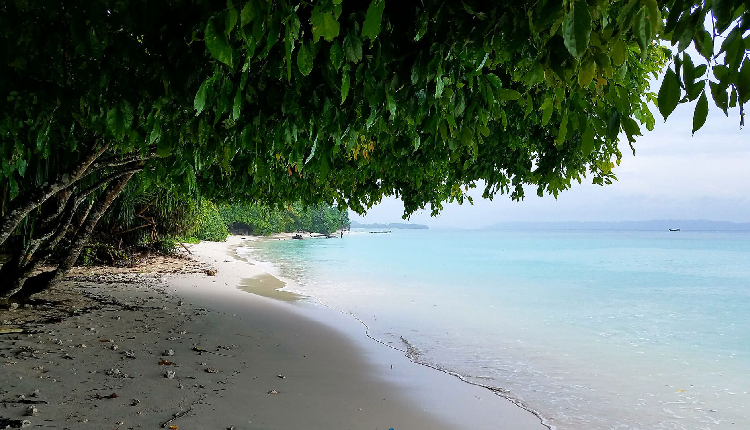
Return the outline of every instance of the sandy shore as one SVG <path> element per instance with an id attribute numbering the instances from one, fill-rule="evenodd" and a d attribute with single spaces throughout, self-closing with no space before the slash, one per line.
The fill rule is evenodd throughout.
<path id="1" fill-rule="evenodd" d="M 233 252 L 243 239 L 232 236 L 227 243 L 206 242 L 190 247 L 198 261 L 167 259 L 146 268 L 81 270 L 53 292 L 46 293 L 29 308 L 0 311 L 0 349 L 0 428 L 25 424 L 30 428 L 111 429 L 153 428 L 216 429 L 544 429 L 537 417 L 485 389 L 467 384 L 454 377 L 410 362 L 403 353 L 367 339 L 364 328 L 351 317 L 278 289 L 284 282 Z"/>

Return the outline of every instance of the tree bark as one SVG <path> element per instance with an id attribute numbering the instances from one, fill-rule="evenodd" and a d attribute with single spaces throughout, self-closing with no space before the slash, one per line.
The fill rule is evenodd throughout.
<path id="1" fill-rule="evenodd" d="M 109 146 L 106 144 L 100 147 L 92 149 L 76 166 L 69 171 L 61 175 L 53 182 L 45 185 L 30 192 L 25 196 L 18 199 L 18 203 L 12 205 L 12 209 L 0 219 L 0 245 L 2 245 L 12 233 L 21 221 L 33 210 L 42 204 L 57 193 L 67 188 L 84 176 L 93 162 L 103 154 Z"/>
<path id="2" fill-rule="evenodd" d="M 81 252 L 88 241 L 102 215 L 104 214 L 114 200 L 125 187 L 135 172 L 131 172 L 120 177 L 110 184 L 108 188 L 101 197 L 94 210 L 90 212 L 86 220 L 74 238 L 71 244 L 69 253 L 58 266 L 50 283 L 51 286 L 62 280 L 76 263 Z"/>
<path id="3" fill-rule="evenodd" d="M 84 191 L 68 202 L 68 207 L 64 212 L 64 218 L 51 240 L 46 243 L 42 254 L 33 260 L 26 258 L 26 264 L 17 264 L 3 271 L 11 275 L 13 280 L 0 294 L 0 299 L 8 299 L 24 301 L 32 295 L 50 287 L 61 281 L 75 264 L 94 230 L 99 220 L 135 173 L 141 169 L 131 169 L 117 175 L 113 174 L 106 178 L 113 181 L 99 198 L 94 208 L 89 207 L 80 225 L 76 226 L 70 246 L 70 252 L 63 259 L 55 270 L 30 277 L 33 272 L 44 262 L 64 236 L 71 224 L 77 208 L 87 195 L 105 184 L 100 182 Z"/>

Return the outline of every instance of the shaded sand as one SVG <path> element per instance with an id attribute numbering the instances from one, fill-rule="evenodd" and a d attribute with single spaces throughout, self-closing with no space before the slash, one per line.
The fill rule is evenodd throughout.
<path id="1" fill-rule="evenodd" d="M 249 278 L 242 279 L 238 288 L 243 291 L 261 296 L 283 301 L 297 301 L 303 298 L 301 295 L 291 292 L 279 290 L 287 284 L 272 275 L 265 273 Z"/>
<path id="2" fill-rule="evenodd" d="M 247 288 L 275 290 L 284 279 L 273 280 L 260 266 L 232 257 L 231 252 L 243 243 L 235 236 L 227 243 L 202 243 L 190 248 L 204 263 L 174 259 L 155 260 L 158 264 L 125 269 L 80 269 L 60 287 L 37 298 L 31 307 L 0 310 L 0 332 L 0 423 L 29 421 L 30 428 L 107 429 L 163 428 L 196 429 L 531 429 L 544 429 L 538 418 L 486 390 L 409 361 L 402 352 L 367 339 L 363 327 L 350 317 L 306 300 L 278 301 L 237 289 L 246 278 Z"/>

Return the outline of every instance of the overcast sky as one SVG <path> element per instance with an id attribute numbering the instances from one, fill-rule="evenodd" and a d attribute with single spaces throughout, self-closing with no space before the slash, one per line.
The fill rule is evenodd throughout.
<path id="1" fill-rule="evenodd" d="M 561 194 L 557 200 L 550 196 L 539 198 L 532 189 L 523 202 L 513 202 L 506 196 L 496 196 L 493 202 L 481 199 L 481 190 L 474 190 L 475 200 L 474 205 L 447 205 L 441 215 L 433 219 L 427 211 L 415 213 L 408 221 L 436 227 L 477 228 L 503 221 L 613 221 L 667 219 L 704 219 L 721 221 L 750 222 L 750 134 L 747 127 L 739 129 L 739 110 L 730 111 L 729 119 L 716 108 L 709 96 L 710 111 L 707 122 L 695 136 L 691 136 L 693 104 L 679 106 L 665 124 L 655 106 L 652 111 L 657 119 L 656 128 L 650 133 L 642 126 L 644 135 L 635 142 L 636 154 L 634 157 L 624 137 L 621 142 L 621 150 L 624 155 L 621 165 L 614 170 L 619 180 L 611 185 L 602 187 L 585 182 Z M 364 218 L 350 212 L 351 219 L 360 222 L 400 222 L 403 209 L 401 202 L 391 197 L 370 210 Z"/>

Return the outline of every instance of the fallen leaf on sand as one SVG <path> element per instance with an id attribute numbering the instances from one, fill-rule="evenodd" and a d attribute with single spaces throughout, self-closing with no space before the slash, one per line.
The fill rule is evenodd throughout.
<path id="1" fill-rule="evenodd" d="M 166 360 L 167 359 L 162 359 L 159 363 L 158 361 L 158 365 L 174 365 L 174 363 Z"/>

